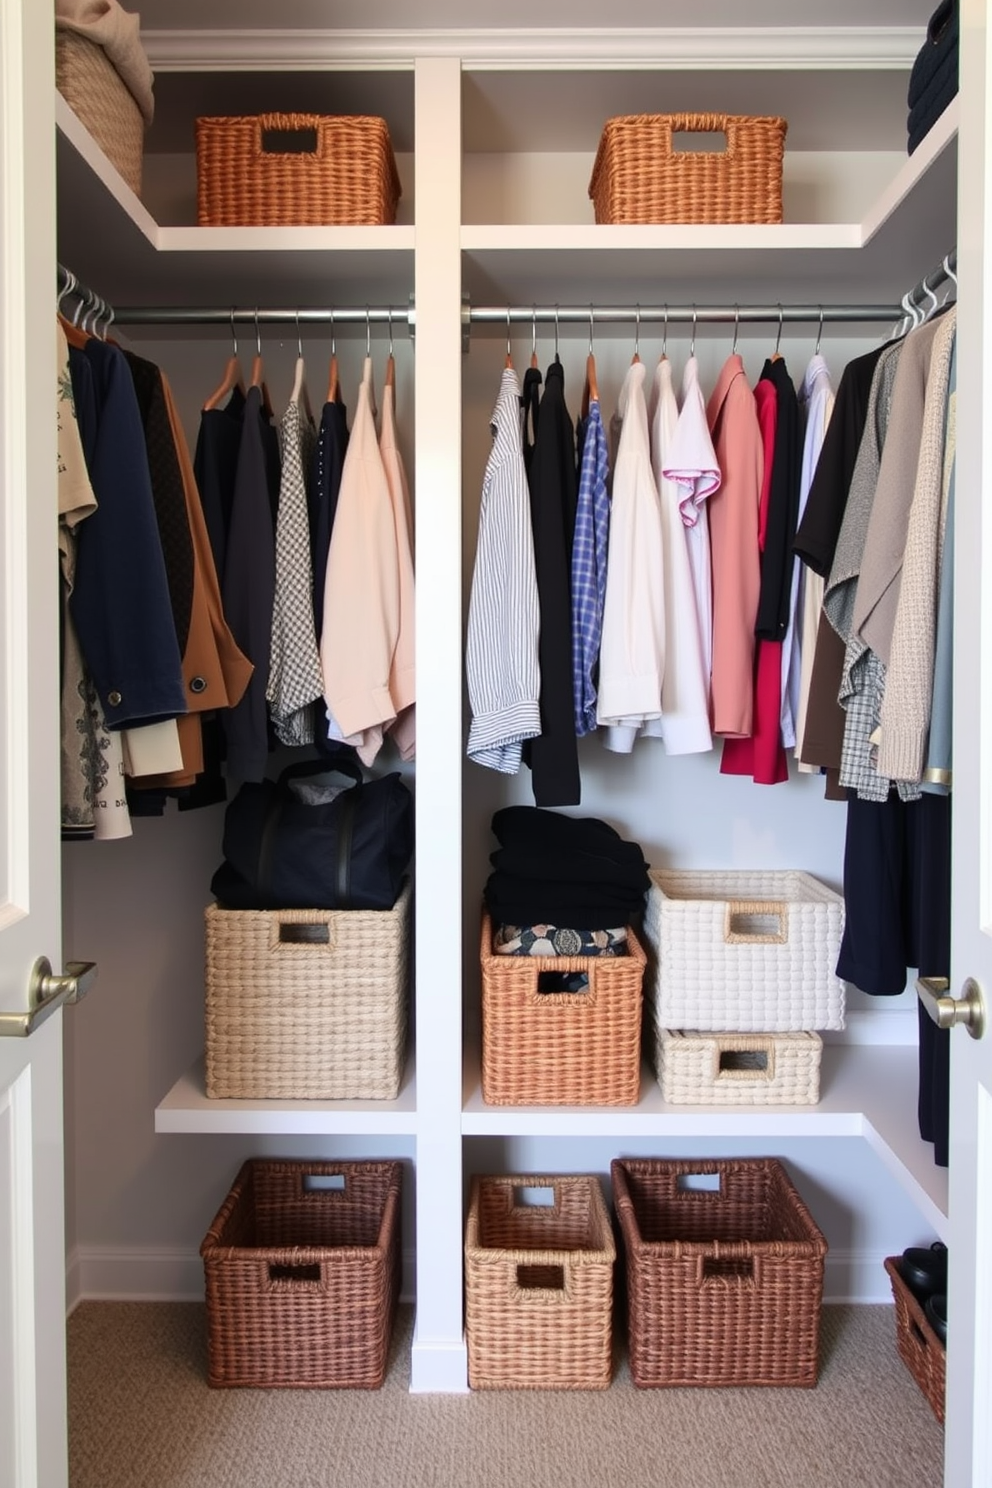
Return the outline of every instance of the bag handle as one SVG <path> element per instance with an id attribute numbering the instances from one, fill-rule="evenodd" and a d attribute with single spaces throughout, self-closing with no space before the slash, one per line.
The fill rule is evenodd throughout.
<path id="1" fill-rule="evenodd" d="M 308 761 L 290 765 L 281 772 L 267 806 L 260 841 L 255 883 L 257 891 L 267 897 L 271 896 L 271 873 L 274 847 L 278 825 L 290 792 L 290 781 L 338 772 L 350 778 L 354 785 L 363 785 L 364 778 L 360 763 L 343 754 L 340 759 Z M 338 808 L 337 857 L 335 882 L 339 908 L 351 908 L 351 863 L 354 828 L 357 810 L 357 792 L 349 787 L 335 801 Z"/>
<path id="2" fill-rule="evenodd" d="M 291 764 L 283 769 L 277 780 L 277 788 L 280 793 L 286 793 L 291 781 L 297 779 L 305 779 L 332 773 L 338 773 L 346 775 L 356 783 L 364 783 L 364 776 L 361 765 L 351 755 L 343 754 L 339 757 L 333 757 Z"/>

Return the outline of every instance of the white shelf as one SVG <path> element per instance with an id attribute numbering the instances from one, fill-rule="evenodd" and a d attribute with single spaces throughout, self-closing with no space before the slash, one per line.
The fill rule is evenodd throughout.
<path id="1" fill-rule="evenodd" d="M 934 1166 L 931 1147 L 918 1140 L 916 1104 L 918 1070 L 916 1049 L 904 1046 L 825 1044 L 821 1067 L 821 1100 L 815 1107 L 753 1107 L 677 1106 L 666 1103 L 649 1068 L 643 1068 L 640 1101 L 634 1107 L 494 1107 L 483 1102 L 478 1051 L 467 1052 L 464 1067 L 462 1133 L 468 1136 L 586 1137 L 724 1138 L 731 1146 L 735 1137 L 768 1139 L 860 1137 L 866 1139 L 940 1236 L 947 1231 L 947 1171 Z"/>
<path id="2" fill-rule="evenodd" d="M 212 228 L 160 226 L 133 193 L 59 94 L 56 103 L 60 260 L 90 286 L 118 303 L 186 304 L 193 300 L 203 304 L 318 303 L 406 302 L 413 287 L 414 227 L 266 227 Z M 100 234 L 79 234 L 79 222 L 101 222 Z"/>
<path id="3" fill-rule="evenodd" d="M 156 1133 L 229 1135 L 234 1134 L 269 1135 L 408 1135 L 416 1133 L 416 1083 L 414 1058 L 409 1056 L 398 1097 L 395 1101 L 293 1101 L 210 1099 L 205 1094 L 204 1059 L 196 1060 L 154 1110 Z"/>

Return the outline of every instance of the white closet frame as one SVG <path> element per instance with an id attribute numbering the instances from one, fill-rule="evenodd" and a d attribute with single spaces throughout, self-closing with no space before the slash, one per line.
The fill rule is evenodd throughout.
<path id="1" fill-rule="evenodd" d="M 481 1103 L 477 1050 L 463 1039 L 463 970 L 474 958 L 475 903 L 463 904 L 463 793 L 475 789 L 474 767 L 464 764 L 462 472 L 463 283 L 492 281 L 515 304 L 544 299 L 552 277 L 563 300 L 607 302 L 631 303 L 629 283 L 654 263 L 679 286 L 674 300 L 706 299 L 697 287 L 715 263 L 717 278 L 766 286 L 760 298 L 775 303 L 781 281 L 804 285 L 803 300 L 836 299 L 895 300 L 954 243 L 953 215 L 934 232 L 934 214 L 953 202 L 958 108 L 953 104 L 911 160 L 870 161 L 881 183 L 854 218 L 777 227 L 598 227 L 583 221 L 463 222 L 463 199 L 479 200 L 479 171 L 501 172 L 498 147 L 489 161 L 472 160 L 462 146 L 465 77 L 527 97 L 535 72 L 568 89 L 570 67 L 593 92 L 586 106 L 595 114 L 603 97 L 622 113 L 628 84 L 639 95 L 652 69 L 722 72 L 737 85 L 749 67 L 778 68 L 788 99 L 800 111 L 807 69 L 827 69 L 856 92 L 864 68 L 907 66 L 918 32 L 786 33 L 769 39 L 734 34 L 644 32 L 639 38 L 424 38 L 421 54 L 414 36 L 385 51 L 383 39 L 310 39 L 304 60 L 287 37 L 282 60 L 266 48 L 264 68 L 413 68 L 416 182 L 413 225 L 379 229 L 214 229 L 162 226 L 131 193 L 60 98 L 57 102 L 61 212 L 60 259 L 83 274 L 86 225 L 98 220 L 111 271 L 89 281 L 111 299 L 156 301 L 156 280 L 214 283 L 219 254 L 272 285 L 270 303 L 293 302 L 293 280 L 317 273 L 330 254 L 362 304 L 365 273 L 407 278 L 415 294 L 418 717 L 416 1057 L 397 1102 L 309 1104 L 206 1101 L 200 1066 L 183 1073 L 155 1111 L 156 1132 L 414 1140 L 416 1157 L 416 1320 L 411 1388 L 418 1391 L 466 1389 L 462 1312 L 463 1168 L 476 1138 L 507 1142 L 585 1138 L 622 1145 L 632 1141 L 790 1144 L 804 1139 L 862 1139 L 908 1195 L 925 1229 L 947 1232 L 947 1179 L 915 1132 L 916 1055 L 908 1041 L 885 1042 L 892 1027 L 862 1014 L 856 1041 L 825 1050 L 823 1101 L 807 1111 L 709 1113 L 666 1109 L 652 1080 L 645 1079 L 640 1104 L 631 1110 L 494 1110 Z M 146 35 L 153 63 L 161 71 L 188 66 L 198 38 Z M 245 63 L 255 42 L 212 35 L 218 71 Z M 459 925 L 464 907 L 465 947 L 441 958 L 433 947 L 435 927 Z"/>

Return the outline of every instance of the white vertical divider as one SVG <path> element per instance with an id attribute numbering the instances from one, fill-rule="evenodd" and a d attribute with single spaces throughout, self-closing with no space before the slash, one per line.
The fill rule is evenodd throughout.
<path id="1" fill-rule="evenodd" d="M 461 615 L 461 70 L 458 58 L 417 58 L 415 65 L 416 234 L 415 449 L 417 609 L 416 957 L 417 961 L 417 1311 L 411 1374 L 412 1392 L 466 1390 L 467 1364 L 462 1322 L 462 1009 L 461 956 L 455 928 L 461 925 L 462 620 Z M 444 956 L 436 951 L 438 928 L 443 926 Z"/>

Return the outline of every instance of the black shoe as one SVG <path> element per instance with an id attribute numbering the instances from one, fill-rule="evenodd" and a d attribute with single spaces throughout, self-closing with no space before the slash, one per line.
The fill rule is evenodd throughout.
<path id="1" fill-rule="evenodd" d="M 934 1293 L 946 1294 L 947 1274 L 947 1248 L 941 1241 L 936 1241 L 929 1247 L 912 1247 L 905 1250 L 900 1261 L 900 1273 L 921 1304 Z"/>
<path id="2" fill-rule="evenodd" d="M 933 1294 L 926 1299 L 924 1306 L 925 1314 L 935 1333 L 942 1343 L 946 1346 L 947 1330 L 946 1305 L 946 1296 L 942 1294 Z"/>

